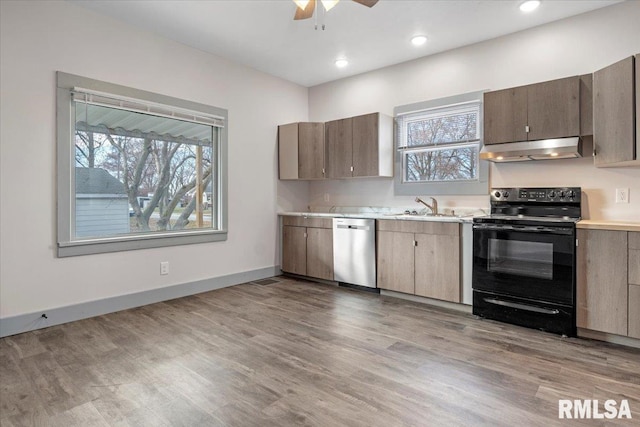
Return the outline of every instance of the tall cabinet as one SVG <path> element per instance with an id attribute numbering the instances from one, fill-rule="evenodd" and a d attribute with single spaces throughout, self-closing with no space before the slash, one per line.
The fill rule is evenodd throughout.
<path id="1" fill-rule="evenodd" d="M 595 72 L 593 78 L 593 110 L 594 132 L 594 161 L 596 166 L 601 167 L 624 166 L 640 166 L 640 124 L 638 117 L 640 110 L 640 67 L 637 54 Z"/>

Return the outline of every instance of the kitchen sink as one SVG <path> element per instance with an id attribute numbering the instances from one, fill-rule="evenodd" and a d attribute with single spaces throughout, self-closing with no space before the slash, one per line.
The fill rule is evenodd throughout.
<path id="1" fill-rule="evenodd" d="M 390 213 L 384 215 L 388 216 L 407 217 L 441 217 L 456 218 L 459 216 L 452 214 L 446 214 L 440 213 L 436 214 L 430 213 Z"/>

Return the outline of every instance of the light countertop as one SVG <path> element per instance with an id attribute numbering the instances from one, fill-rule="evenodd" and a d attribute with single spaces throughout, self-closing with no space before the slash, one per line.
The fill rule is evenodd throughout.
<path id="1" fill-rule="evenodd" d="M 408 215 L 389 213 L 332 213 L 298 212 L 281 212 L 277 215 L 284 216 L 322 217 L 329 218 L 359 218 L 385 220 L 400 220 L 423 221 L 451 222 L 464 223 L 471 223 L 473 220 L 473 216 L 438 216 L 416 215 Z"/>
<path id="2" fill-rule="evenodd" d="M 597 220 L 582 220 L 577 223 L 577 229 L 613 230 L 614 231 L 631 231 L 640 232 L 640 222 L 626 221 L 619 221 Z"/>

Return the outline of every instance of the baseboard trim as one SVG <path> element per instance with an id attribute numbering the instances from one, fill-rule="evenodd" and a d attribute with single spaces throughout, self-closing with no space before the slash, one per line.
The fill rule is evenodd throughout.
<path id="1" fill-rule="evenodd" d="M 174 299 L 223 288 L 251 281 L 263 279 L 282 274 L 278 265 L 264 268 L 222 276 L 129 294 L 123 295 L 50 309 L 0 319 L 0 338 L 70 322 L 155 303 Z M 46 318 L 41 316 L 46 313 Z"/>
<path id="2" fill-rule="evenodd" d="M 580 328 L 578 328 L 577 333 L 578 337 L 591 339 L 631 347 L 640 348 L 640 339 L 607 333 L 596 331 Z"/>
<path id="3" fill-rule="evenodd" d="M 440 300 L 397 292 L 393 291 L 385 290 L 381 290 L 380 294 L 384 296 L 389 296 L 393 297 L 435 306 L 449 309 L 469 314 L 472 313 L 472 306 L 468 305 Z"/>

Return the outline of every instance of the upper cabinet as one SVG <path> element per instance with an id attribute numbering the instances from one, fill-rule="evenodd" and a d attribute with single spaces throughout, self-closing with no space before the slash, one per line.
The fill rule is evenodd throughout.
<path id="1" fill-rule="evenodd" d="M 325 153 L 324 142 L 325 144 L 324 123 L 305 123 L 301 122 L 278 126 L 279 168 L 279 178 L 285 180 L 310 180 L 323 179 L 325 174 L 324 157 Z"/>
<path id="2" fill-rule="evenodd" d="M 377 177 L 393 177 L 393 118 L 378 113 L 364 115 L 331 121 L 326 123 L 292 123 L 278 127 L 279 165 L 279 178 L 283 180 L 316 180 L 328 178 Z"/>
<path id="3" fill-rule="evenodd" d="M 589 129 L 581 129 L 581 94 L 590 87 L 589 76 L 576 76 L 535 84 L 484 93 L 484 144 L 493 144 L 579 136 L 586 133 L 590 133 Z"/>
<path id="4" fill-rule="evenodd" d="M 640 151 L 638 137 L 640 130 L 638 122 L 639 101 L 638 86 L 638 54 L 625 59 L 595 72 L 593 78 L 593 116 L 594 138 L 594 159 L 595 165 L 600 167 L 623 166 L 633 166 L 640 165 L 639 153 Z"/>
<path id="5" fill-rule="evenodd" d="M 327 164 L 327 178 L 347 177 L 352 175 L 353 154 L 352 151 L 352 138 L 353 118 L 336 120 L 325 123 L 325 141 Z"/>
<path id="6" fill-rule="evenodd" d="M 326 171 L 326 178 L 377 177 L 393 177 L 393 122 L 391 117 L 378 113 L 373 113 L 354 117 L 332 121 L 325 123 Z"/>

